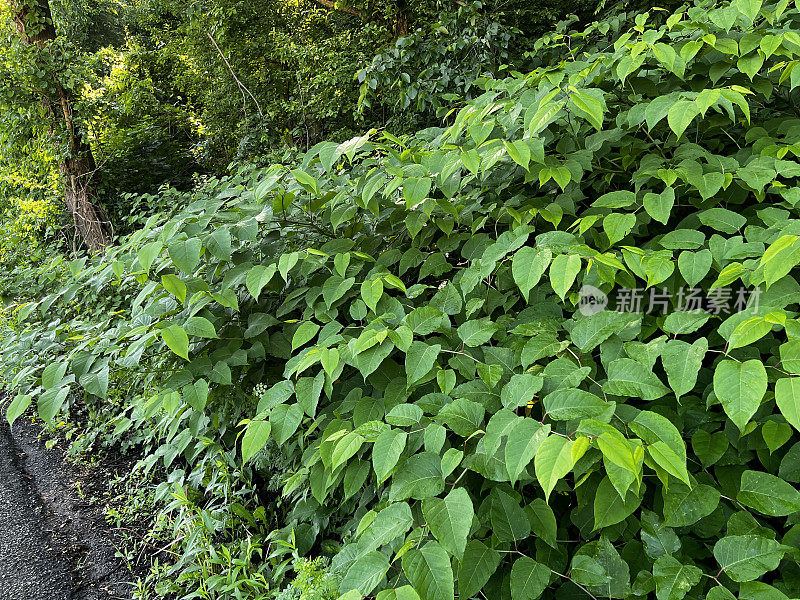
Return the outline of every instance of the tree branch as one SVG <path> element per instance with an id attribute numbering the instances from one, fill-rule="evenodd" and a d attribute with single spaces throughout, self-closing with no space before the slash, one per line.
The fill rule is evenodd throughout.
<path id="1" fill-rule="evenodd" d="M 264 117 L 262 110 L 258 101 L 246 86 L 240 81 L 226 57 L 210 32 L 206 32 L 208 37 L 210 39 L 220 55 L 243 94 L 245 93 L 251 97 L 254 101 L 260 116 Z"/>

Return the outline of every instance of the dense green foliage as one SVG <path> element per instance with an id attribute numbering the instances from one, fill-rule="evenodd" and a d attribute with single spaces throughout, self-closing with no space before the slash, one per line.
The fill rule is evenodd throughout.
<path id="1" fill-rule="evenodd" d="M 65 134 L 47 140 L 52 124 L 41 107 L 41 93 L 52 89 L 54 73 L 72 98 L 77 130 L 91 145 L 99 170 L 92 176 L 118 234 L 131 233 L 130 214 L 156 214 L 160 205 L 132 204 L 130 194 L 152 194 L 165 185 L 186 190 L 197 184 L 194 174 L 222 174 L 232 164 L 268 164 L 288 147 L 305 150 L 323 139 L 344 140 L 370 128 L 390 125 L 395 134 L 438 122 L 435 113 L 444 95 L 468 92 L 475 76 L 498 73 L 505 65 L 521 60 L 534 31 L 541 31 L 568 10 L 591 16 L 595 0 L 578 0 L 562 5 L 551 0 L 454 3 L 450 0 L 358 2 L 334 11 L 313 0 L 217 0 L 206 2 L 79 0 L 50 1 L 58 34 L 55 52 L 39 52 L 18 42 L 10 19 L 11 7 L 39 0 L 15 0 L 0 9 L 1 139 L 5 150 L 0 158 L 0 202 L 7 206 L 11 197 L 33 196 L 39 201 L 59 205 L 58 188 L 42 183 L 57 180 L 57 159 L 65 155 Z M 418 97 L 424 102 L 412 113 L 395 98 L 406 82 L 432 78 L 428 68 L 432 57 L 442 63 L 439 83 L 431 81 Z M 358 75 L 365 67 L 378 70 L 371 78 L 381 100 L 365 97 Z M 394 45 L 404 46 L 402 61 L 389 56 Z M 395 22 L 403 22 L 410 35 L 399 39 Z"/>
<path id="2" fill-rule="evenodd" d="M 243 165 L 227 176 L 207 177 L 190 191 L 128 198 L 160 207 L 104 255 L 15 266 L 17 304 L 8 307 L 0 352 L 6 385 L 15 392 L 6 415 L 11 423 L 32 406 L 46 422 L 85 409 L 99 441 L 135 447 L 144 457 L 139 467 L 154 478 L 166 473 L 154 496 L 165 505 L 157 534 L 180 542 L 176 560 L 154 568 L 157 592 L 165 597 L 444 600 L 482 598 L 783 598 L 800 596 L 800 470 L 800 369 L 798 204 L 800 7 L 792 3 L 738 0 L 638 13 L 616 12 L 578 32 L 566 25 L 527 42 L 509 69 L 489 63 L 491 52 L 459 70 L 455 60 L 431 61 L 439 46 L 421 33 L 402 38 L 364 70 L 362 103 L 379 94 L 398 111 L 395 123 L 429 127 L 396 135 L 374 129 L 350 139 L 321 142 L 266 167 Z M 477 18 L 456 54 L 482 35 L 506 47 L 512 38 L 480 27 Z M 402 77 L 404 47 L 421 49 L 407 64 L 431 74 L 427 84 Z M 454 20 L 471 18 L 467 6 Z"/>

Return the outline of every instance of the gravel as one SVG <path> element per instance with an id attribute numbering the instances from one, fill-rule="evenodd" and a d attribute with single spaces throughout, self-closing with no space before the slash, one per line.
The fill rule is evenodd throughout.
<path id="1" fill-rule="evenodd" d="M 38 436 L 38 428 L 24 419 L 17 420 L 11 432 L 0 410 L 0 539 L 0 600 L 129 600 L 131 596 L 130 574 L 119 559 L 115 557 L 114 532 L 109 531 L 104 521 L 102 508 L 88 501 L 79 491 L 91 486 L 92 481 L 110 476 L 105 472 L 82 473 L 65 461 L 57 450 L 47 450 Z"/>
<path id="2" fill-rule="evenodd" d="M 15 444 L 7 426 L 3 423 L 0 427 L 0 600 L 71 600 L 72 582 L 69 565 L 58 550 L 54 549 L 42 500 L 34 487 L 32 478 L 24 469 L 24 455 Z"/>

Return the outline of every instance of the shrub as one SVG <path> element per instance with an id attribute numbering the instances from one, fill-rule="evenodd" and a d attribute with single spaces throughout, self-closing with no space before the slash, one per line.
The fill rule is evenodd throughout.
<path id="1" fill-rule="evenodd" d="M 56 291 L 18 309 L 19 328 L 5 336 L 1 361 L 18 395 L 8 408 L 11 421 L 35 399 L 41 416 L 51 420 L 76 390 L 98 403 L 118 381 L 129 382 L 128 403 L 115 418 L 119 433 L 152 428 L 150 461 L 174 469 L 169 485 L 178 502 L 196 502 L 190 520 L 209 539 L 228 530 L 232 515 L 269 543 L 259 574 L 280 588 L 297 557 L 334 554 L 329 571 L 344 598 L 415 599 L 564 597 L 583 594 L 613 598 L 654 595 L 659 599 L 798 596 L 800 590 L 796 548 L 798 421 L 798 287 L 797 145 L 800 129 L 795 110 L 800 11 L 786 2 L 738 1 L 696 5 L 674 12 L 615 16 L 579 32 L 550 34 L 536 44 L 541 67 L 526 75 L 480 80 L 484 93 L 448 117 L 451 125 L 400 138 L 373 132 L 345 143 L 318 144 L 291 168 L 280 165 L 211 182 L 191 204 L 165 219 L 154 218 L 103 259 L 75 263 L 41 277 L 64 277 Z M 287 471 L 280 494 L 259 495 L 260 509 L 247 511 L 270 468 L 252 469 L 251 461 L 271 439 L 280 449 Z M 226 510 L 231 489 L 240 489 L 241 508 Z M 99 307 L 92 315 L 70 309 L 75 301 Z"/>

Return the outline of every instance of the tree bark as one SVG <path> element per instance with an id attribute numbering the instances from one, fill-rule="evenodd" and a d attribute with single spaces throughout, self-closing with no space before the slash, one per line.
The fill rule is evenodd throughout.
<path id="1" fill-rule="evenodd" d="M 42 93 L 42 104 L 51 121 L 50 136 L 55 139 L 63 132 L 66 136 L 67 148 L 56 148 L 59 159 L 59 169 L 65 189 L 65 205 L 81 238 L 92 251 L 101 252 L 111 241 L 111 226 L 105 211 L 97 204 L 98 197 L 93 178 L 97 169 L 91 149 L 75 123 L 69 91 L 61 83 L 57 75 L 52 73 L 54 96 Z M 47 50 L 56 39 L 56 32 L 48 0 L 10 0 L 15 25 L 21 40 L 25 45 L 37 47 L 41 50 Z"/>
<path id="2" fill-rule="evenodd" d="M 397 5 L 397 13 L 395 18 L 394 37 L 397 38 L 407 35 L 409 32 L 409 17 L 405 0 L 398 0 Z"/>

